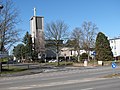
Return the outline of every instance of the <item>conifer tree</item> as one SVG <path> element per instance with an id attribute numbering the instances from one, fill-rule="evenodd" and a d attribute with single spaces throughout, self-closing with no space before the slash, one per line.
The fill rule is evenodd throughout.
<path id="1" fill-rule="evenodd" d="M 99 32 L 96 39 L 95 49 L 96 53 L 96 58 L 99 62 L 99 60 L 102 61 L 111 61 L 113 58 L 113 54 L 111 50 L 110 44 L 108 38 L 101 32 Z"/>
<path id="2" fill-rule="evenodd" d="M 32 58 L 32 40 L 31 36 L 27 31 L 26 34 L 23 39 L 23 43 L 25 44 L 25 58 L 28 59 Z"/>

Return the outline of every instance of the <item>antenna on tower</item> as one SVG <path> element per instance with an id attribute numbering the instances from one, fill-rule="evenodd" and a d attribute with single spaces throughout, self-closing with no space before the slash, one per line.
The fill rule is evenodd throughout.
<path id="1" fill-rule="evenodd" d="M 36 8 L 34 8 L 34 16 L 36 16 Z"/>

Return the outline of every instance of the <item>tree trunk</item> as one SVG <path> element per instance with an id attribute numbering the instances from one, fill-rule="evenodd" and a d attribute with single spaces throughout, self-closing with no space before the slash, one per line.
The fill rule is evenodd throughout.
<path id="1" fill-rule="evenodd" d="M 58 60 L 58 65 L 56 66 L 59 66 L 60 65 L 59 60 L 59 54 L 57 52 L 56 56 L 57 62 Z"/>
<path id="2" fill-rule="evenodd" d="M 90 61 L 90 57 L 89 52 L 88 50 L 88 61 Z"/>
<path id="3" fill-rule="evenodd" d="M 80 55 L 78 55 L 77 58 L 78 58 L 78 62 L 80 62 Z"/>
<path id="4" fill-rule="evenodd" d="M 2 71 L 2 62 L 0 62 L 0 74 Z"/>
<path id="5" fill-rule="evenodd" d="M 78 50 L 78 54 L 77 59 L 78 57 L 78 62 L 80 62 L 80 50 Z"/>

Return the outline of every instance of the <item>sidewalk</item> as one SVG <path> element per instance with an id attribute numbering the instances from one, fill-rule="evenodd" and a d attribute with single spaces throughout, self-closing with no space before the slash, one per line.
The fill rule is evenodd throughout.
<path id="1" fill-rule="evenodd" d="M 79 70 L 87 69 L 94 68 L 96 67 L 81 67 L 67 66 L 54 67 L 52 66 L 42 66 L 42 67 L 34 69 L 29 69 L 25 71 L 18 72 L 14 73 L 10 74 L 12 73 L 8 74 L 1 74 L 0 76 L 3 77 L 8 77 L 21 76 L 34 74 L 41 73 L 48 73 L 52 72 L 65 71 L 76 70 L 80 69 Z"/>

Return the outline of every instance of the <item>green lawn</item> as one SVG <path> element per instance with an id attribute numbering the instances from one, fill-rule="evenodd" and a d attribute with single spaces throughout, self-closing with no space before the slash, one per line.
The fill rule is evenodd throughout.
<path id="1" fill-rule="evenodd" d="M 64 62 L 59 62 L 60 66 L 69 65 L 73 65 L 73 62 L 68 62 L 62 61 Z M 50 65 L 57 66 L 58 64 L 58 62 L 53 62 L 51 63 L 46 63 L 46 65 Z"/>
<path id="2" fill-rule="evenodd" d="M 14 66 L 11 66 L 7 67 L 9 66 L 5 66 L 2 68 L 2 72 L 0 73 L 4 74 L 13 73 L 24 71 L 28 69 L 22 68 L 18 68 Z"/>

